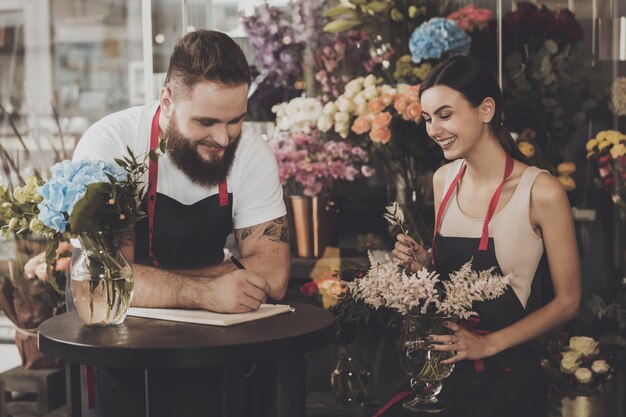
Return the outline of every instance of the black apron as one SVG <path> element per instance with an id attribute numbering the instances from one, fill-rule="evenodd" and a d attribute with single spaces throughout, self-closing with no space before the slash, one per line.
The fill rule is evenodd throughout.
<path id="1" fill-rule="evenodd" d="M 232 193 L 228 194 L 226 179 L 222 180 L 218 187 L 219 193 L 190 205 L 183 204 L 165 195 L 156 192 L 158 179 L 158 160 L 149 162 L 149 190 L 142 206 L 148 216 L 136 224 L 135 262 L 168 268 L 196 268 L 221 263 L 224 257 L 223 249 L 227 237 L 233 229 L 232 212 Z M 160 111 L 160 106 L 153 117 L 150 144 L 151 151 L 156 151 L 158 147 L 158 122 Z"/>
<path id="2" fill-rule="evenodd" d="M 524 343 L 482 360 L 464 360 L 457 363 L 451 376 L 443 381 L 443 390 L 437 397 L 449 403 L 450 407 L 439 415 L 443 417 L 491 417 L 516 417 L 544 416 L 547 397 L 547 388 L 545 375 L 540 366 L 540 359 L 535 348 L 529 343 Z M 513 168 L 513 159 L 507 156 L 507 166 L 502 183 L 492 198 L 481 238 L 466 238 L 441 235 L 438 231 L 448 198 L 444 198 L 438 214 L 436 233 L 434 239 L 434 258 L 437 271 L 444 279 L 453 271 L 458 270 L 473 256 L 473 270 L 485 270 L 495 266 L 494 272 L 504 275 L 496 256 L 493 238 L 488 238 L 488 225 L 497 205 L 503 185 Z M 472 308 L 479 314 L 478 322 L 473 323 L 471 330 L 483 334 L 498 330 L 511 325 L 525 317 L 528 313 L 519 300 L 512 288 L 508 286 L 504 294 L 496 299 L 475 303 Z M 534 278 L 529 303 L 533 305 L 540 304 L 535 300 L 539 294 L 534 290 L 539 282 L 545 279 L 542 268 L 538 268 Z M 448 194 L 452 193 L 464 171 L 463 167 L 448 190 Z"/>

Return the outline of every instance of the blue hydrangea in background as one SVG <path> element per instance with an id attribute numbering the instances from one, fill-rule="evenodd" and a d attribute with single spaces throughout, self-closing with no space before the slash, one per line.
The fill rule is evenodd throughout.
<path id="1" fill-rule="evenodd" d="M 85 160 L 74 162 L 67 160 L 56 164 L 50 168 L 51 175 L 44 185 L 38 188 L 37 192 L 42 195 L 43 201 L 38 205 L 39 213 L 38 217 L 46 226 L 61 232 L 65 232 L 68 222 L 68 218 L 75 204 L 85 195 L 88 185 L 100 182 L 109 182 L 107 174 L 119 181 L 125 180 L 127 176 L 125 170 L 118 165 L 101 161 L 93 161 Z"/>
<path id="2" fill-rule="evenodd" d="M 470 51 L 471 38 L 461 29 L 455 21 L 439 17 L 435 17 L 424 23 L 415 29 L 409 40 L 409 48 L 411 52 L 413 62 L 417 64 L 426 59 L 436 59 L 441 58 L 445 52 L 450 56 L 461 55 L 468 55 Z"/>

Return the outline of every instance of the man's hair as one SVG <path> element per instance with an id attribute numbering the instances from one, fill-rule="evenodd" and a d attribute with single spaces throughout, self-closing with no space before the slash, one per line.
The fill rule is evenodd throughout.
<path id="1" fill-rule="evenodd" d="M 250 85 L 251 80 L 249 66 L 242 50 L 229 36 L 221 32 L 206 30 L 197 30 L 187 34 L 178 41 L 171 56 L 165 83 L 172 90 L 172 94 L 187 96 L 194 85 L 199 82 L 206 81 L 218 83 L 230 87 L 245 84 Z"/>

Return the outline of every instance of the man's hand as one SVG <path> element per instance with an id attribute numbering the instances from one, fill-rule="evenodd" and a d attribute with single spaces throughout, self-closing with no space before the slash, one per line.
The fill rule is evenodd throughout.
<path id="1" fill-rule="evenodd" d="M 205 291 L 200 293 L 202 308 L 212 311 L 224 313 L 240 313 L 258 310 L 261 305 L 266 301 L 267 297 L 271 290 L 270 286 L 266 280 L 246 270 L 236 270 L 214 279 L 205 281 Z"/>

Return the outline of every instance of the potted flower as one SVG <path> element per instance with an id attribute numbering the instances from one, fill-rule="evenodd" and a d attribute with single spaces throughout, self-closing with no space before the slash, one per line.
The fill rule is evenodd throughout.
<path id="1" fill-rule="evenodd" d="M 561 414 L 565 417 L 578 415 L 576 410 L 587 409 L 589 416 L 600 416 L 605 415 L 605 396 L 612 390 L 614 369 L 611 364 L 611 357 L 597 341 L 590 337 L 582 336 L 573 336 L 568 340 L 564 331 L 559 331 L 550 336 L 547 343 L 547 357 L 543 362 L 544 368 L 551 378 L 550 395 L 552 412 L 561 407 Z"/>
<path id="2" fill-rule="evenodd" d="M 315 124 L 321 114 L 322 106 L 318 99 L 310 98 L 297 98 L 273 107 L 277 117 L 277 133 L 268 141 L 275 154 L 278 164 L 280 180 L 288 200 L 288 208 L 295 237 L 295 252 L 300 257 L 320 257 L 331 240 L 330 235 L 335 229 L 334 224 L 337 209 L 335 200 L 337 196 L 345 194 L 351 183 L 360 178 L 365 178 L 373 175 L 373 170 L 368 164 L 369 154 L 359 146 L 354 146 L 342 140 L 325 141 Z"/>

